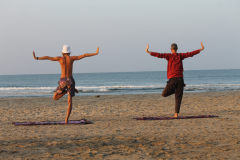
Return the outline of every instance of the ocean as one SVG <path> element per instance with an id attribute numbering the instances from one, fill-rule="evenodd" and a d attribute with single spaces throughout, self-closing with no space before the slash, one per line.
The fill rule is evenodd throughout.
<path id="1" fill-rule="evenodd" d="M 166 71 L 151 71 L 147 72 L 125 72 L 103 73 L 74 73 L 73 76 L 76 83 L 76 87 L 80 92 L 75 96 L 98 95 L 111 95 L 134 94 L 138 94 L 161 93 L 166 85 L 167 79 L 167 75 Z M 53 96 L 54 91 L 58 85 L 58 82 L 60 78 L 60 74 L 36 74 L 34 75 L 0 75 L 0 98 L 15 97 L 48 97 Z M 232 69 L 230 70 L 188 70 L 184 71 L 184 80 L 187 86 L 185 87 L 184 92 L 204 92 L 225 91 L 240 90 L 240 69 Z"/>

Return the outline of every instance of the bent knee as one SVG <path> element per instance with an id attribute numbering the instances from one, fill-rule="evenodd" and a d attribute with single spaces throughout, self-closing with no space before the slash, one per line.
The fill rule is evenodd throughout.
<path id="1" fill-rule="evenodd" d="M 54 100 L 58 100 L 59 98 L 59 96 L 58 98 L 55 94 L 53 97 Z"/>
<path id="2" fill-rule="evenodd" d="M 167 97 L 167 95 L 163 93 L 162 94 L 163 97 Z"/>

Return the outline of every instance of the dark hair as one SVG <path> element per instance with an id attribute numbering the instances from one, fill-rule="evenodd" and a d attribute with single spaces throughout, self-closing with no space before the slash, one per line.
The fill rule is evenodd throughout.
<path id="1" fill-rule="evenodd" d="M 69 57 L 70 53 L 62 53 L 63 57 L 64 55 L 68 55 Z"/>
<path id="2" fill-rule="evenodd" d="M 175 52 L 178 48 L 176 43 L 174 43 L 171 45 L 171 49 L 175 50 Z"/>

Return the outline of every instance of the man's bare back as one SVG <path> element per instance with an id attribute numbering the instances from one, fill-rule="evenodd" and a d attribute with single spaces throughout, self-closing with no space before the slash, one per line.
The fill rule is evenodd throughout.
<path id="1" fill-rule="evenodd" d="M 74 60 L 72 60 L 72 57 L 68 56 L 64 56 L 60 58 L 59 62 L 61 66 L 61 78 L 68 77 L 74 77 L 72 76 L 73 64 Z"/>
<path id="2" fill-rule="evenodd" d="M 61 78 L 68 77 L 72 77 L 73 63 L 74 61 L 79 60 L 83 58 L 97 55 L 99 51 L 99 47 L 98 46 L 96 53 L 86 53 L 82 55 L 76 56 L 70 56 L 66 55 L 59 57 L 61 56 L 57 57 L 47 57 L 49 56 L 37 57 L 36 58 L 35 53 L 33 50 L 33 55 L 34 59 L 39 60 L 45 60 L 58 61 L 60 63 L 61 67 Z"/>

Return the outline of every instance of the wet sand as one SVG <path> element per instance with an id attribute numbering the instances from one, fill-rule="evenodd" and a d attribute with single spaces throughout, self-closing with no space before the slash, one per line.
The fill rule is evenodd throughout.
<path id="1" fill-rule="evenodd" d="M 86 119 L 94 123 L 93 124 L 81 125 L 54 125 L 32 126 L 14 126 L 11 122 L 32 121 L 56 121 L 65 119 L 67 108 L 67 96 L 55 102 L 51 97 L 23 98 L 4 98 L 0 99 L 0 159 L 240 159 L 240 91 L 232 91 L 230 92 L 185 93 L 183 99 L 180 112 L 180 116 L 205 115 L 218 115 L 218 118 L 203 118 L 193 119 L 138 121 L 131 118 L 146 116 L 174 116 L 174 96 L 164 98 L 159 94 L 131 95 L 105 96 L 96 97 L 94 96 L 74 97 L 73 102 L 73 109 L 70 120 Z"/>

